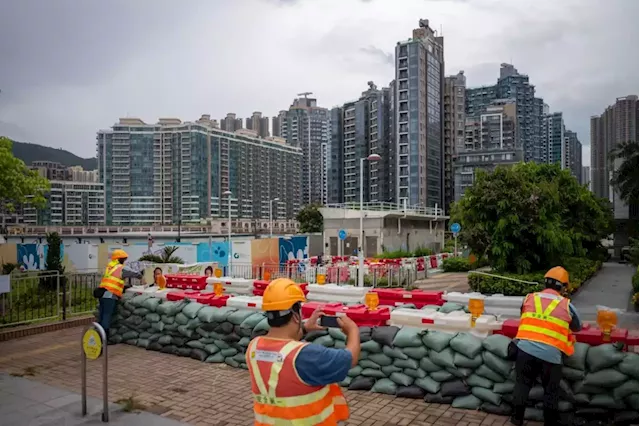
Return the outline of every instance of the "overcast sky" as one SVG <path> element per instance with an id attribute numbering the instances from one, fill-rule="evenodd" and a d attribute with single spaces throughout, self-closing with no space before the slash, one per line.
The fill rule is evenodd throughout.
<path id="1" fill-rule="evenodd" d="M 566 127 L 577 132 L 584 147 L 584 164 L 589 164 L 589 116 L 600 113 L 619 96 L 638 93 L 638 0 L 202 0 L 0 0 L 0 133 L 19 140 L 64 148 L 84 157 L 95 156 L 95 131 L 109 127 L 121 116 L 139 117 L 151 123 L 164 116 L 193 120 L 205 112 L 218 119 L 232 111 L 245 118 L 255 111 L 271 116 L 288 107 L 298 92 L 312 91 L 321 105 L 329 108 L 358 97 L 370 79 L 384 87 L 393 79 L 393 55 L 396 42 L 410 37 L 420 18 L 425 18 L 445 36 L 446 74 L 465 70 L 468 87 L 495 83 L 501 62 L 511 62 L 536 85 L 536 94 L 543 97 L 552 111 L 564 111 Z"/>

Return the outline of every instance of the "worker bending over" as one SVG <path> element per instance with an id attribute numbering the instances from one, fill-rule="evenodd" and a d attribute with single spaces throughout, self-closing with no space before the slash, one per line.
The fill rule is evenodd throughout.
<path id="1" fill-rule="evenodd" d="M 324 314 L 318 310 L 304 323 L 302 318 L 301 305 L 306 300 L 302 289 L 290 279 L 280 278 L 271 282 L 264 291 L 262 308 L 266 313 L 270 329 L 267 335 L 253 339 L 248 346 L 246 353 L 246 361 L 250 372 L 254 402 L 255 425 L 335 426 L 349 418 L 349 410 L 341 389 L 337 383 L 345 379 L 349 370 L 358 363 L 360 351 L 360 339 L 358 326 L 346 316 L 338 318 L 338 324 L 347 337 L 346 349 L 327 348 L 321 345 L 300 341 L 307 332 L 323 330 L 318 321 Z"/>

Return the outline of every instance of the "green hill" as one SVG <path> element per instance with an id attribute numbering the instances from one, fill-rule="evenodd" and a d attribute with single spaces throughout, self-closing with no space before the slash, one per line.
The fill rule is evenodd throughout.
<path id="1" fill-rule="evenodd" d="M 68 166 L 81 166 L 86 170 L 93 170 L 97 169 L 97 158 L 81 158 L 70 152 L 62 149 L 49 147 L 36 144 L 19 142 L 13 141 L 13 155 L 25 162 L 25 164 L 30 165 L 35 161 L 50 161 L 59 163 Z"/>

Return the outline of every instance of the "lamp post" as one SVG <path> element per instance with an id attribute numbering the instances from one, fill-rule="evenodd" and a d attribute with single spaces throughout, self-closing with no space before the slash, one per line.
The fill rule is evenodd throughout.
<path id="1" fill-rule="evenodd" d="M 277 197 L 269 201 L 269 218 L 270 234 L 270 238 L 273 238 L 273 232 L 272 213 L 272 203 L 275 202 L 279 201 L 279 198 Z"/>
<path id="2" fill-rule="evenodd" d="M 371 162 L 381 160 L 381 156 L 377 154 L 370 154 L 368 157 L 360 159 L 360 233 L 358 241 L 359 242 L 358 259 L 358 286 L 363 288 L 364 284 L 364 233 L 363 224 L 364 214 L 363 210 L 364 198 L 364 163 L 366 159 Z"/>
<path id="3" fill-rule="evenodd" d="M 228 197 L 228 265 L 229 271 L 228 276 L 232 276 L 232 246 L 231 237 L 232 233 L 231 226 L 231 198 L 232 192 L 228 190 L 222 194 Z"/>

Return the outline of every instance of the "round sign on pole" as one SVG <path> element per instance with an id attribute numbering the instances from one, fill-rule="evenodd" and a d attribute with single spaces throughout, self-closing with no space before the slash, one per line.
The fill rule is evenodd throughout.
<path id="1" fill-rule="evenodd" d="M 87 359 L 94 360 L 100 357 L 102 350 L 103 343 L 101 338 L 98 332 L 94 329 L 90 328 L 84 334 L 82 342 L 83 350 Z"/>
<path id="2" fill-rule="evenodd" d="M 450 225 L 450 231 L 456 234 L 460 232 L 461 228 L 460 224 L 458 223 L 454 223 Z"/>
<path id="3" fill-rule="evenodd" d="M 338 236 L 340 240 L 345 240 L 347 238 L 347 234 L 346 230 L 342 229 L 340 229 L 338 233 Z"/>

